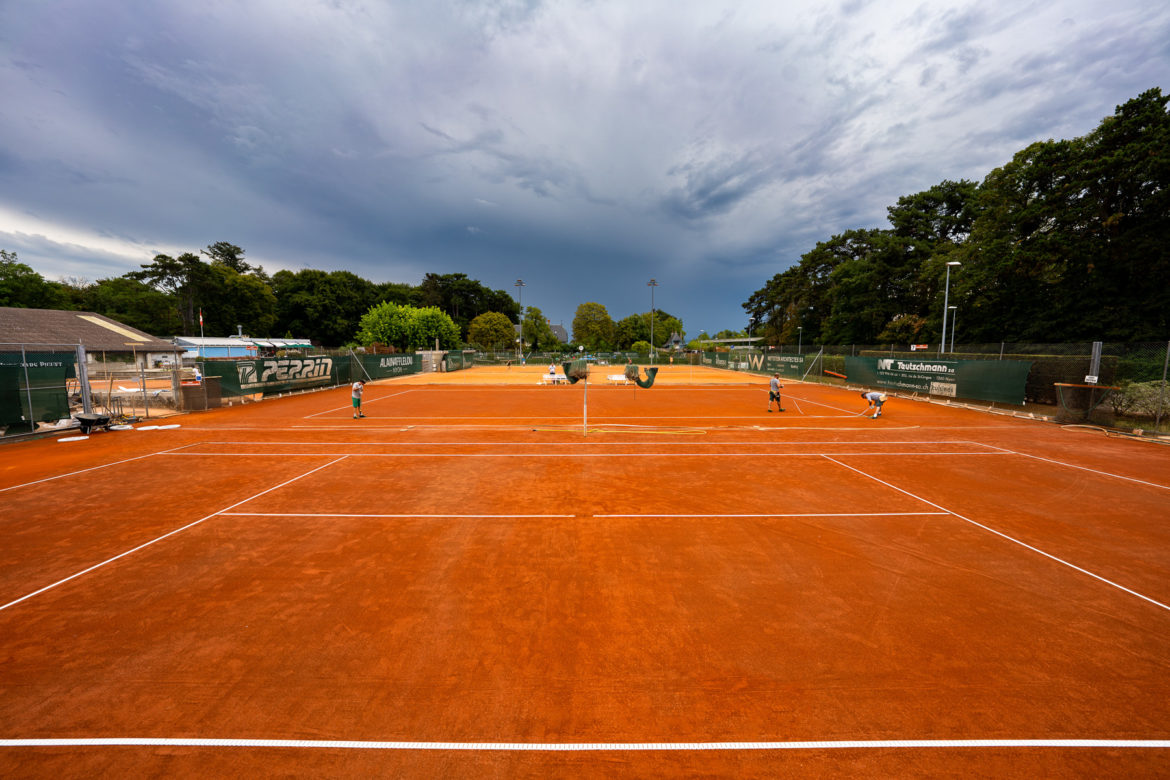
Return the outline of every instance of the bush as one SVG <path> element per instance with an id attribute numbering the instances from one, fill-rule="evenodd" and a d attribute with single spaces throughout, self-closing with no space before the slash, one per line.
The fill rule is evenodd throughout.
<path id="1" fill-rule="evenodd" d="M 1122 381 L 1107 401 L 1116 414 L 1138 417 L 1154 417 L 1159 409 L 1159 398 L 1163 413 L 1170 411 L 1170 391 L 1163 389 L 1163 383 L 1159 380 L 1147 382 L 1134 382 Z"/>

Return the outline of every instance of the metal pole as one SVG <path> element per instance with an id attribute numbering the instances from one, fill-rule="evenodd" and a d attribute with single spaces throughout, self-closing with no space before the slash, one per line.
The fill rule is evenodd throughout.
<path id="1" fill-rule="evenodd" d="M 522 302 L 522 288 L 527 285 L 522 279 L 518 279 L 514 284 L 518 291 L 518 300 L 519 312 L 518 321 L 519 331 L 517 341 L 517 360 L 521 360 L 523 343 L 523 322 L 524 316 Z"/>
<path id="2" fill-rule="evenodd" d="M 943 354 L 946 350 L 946 332 L 949 303 L 949 280 L 950 268 L 953 266 L 957 267 L 962 264 L 957 261 L 950 261 L 946 263 L 947 269 L 944 300 L 942 336 L 939 351 L 939 355 Z"/>
<path id="3" fill-rule="evenodd" d="M 651 366 L 656 362 L 654 331 L 655 317 L 654 292 L 657 285 L 656 280 L 652 278 L 647 284 L 651 289 L 652 300 L 650 328 L 651 334 Z"/>
<path id="4" fill-rule="evenodd" d="M 28 364 L 26 352 L 24 344 L 21 344 L 22 365 L 25 381 L 26 395 L 28 403 L 28 421 L 30 428 L 30 432 L 35 430 L 35 422 L 33 412 L 33 405 L 31 393 L 30 380 L 28 373 Z"/>
<path id="5" fill-rule="evenodd" d="M 802 326 L 798 326 L 798 355 L 802 354 Z"/>
<path id="6" fill-rule="evenodd" d="M 957 317 L 957 306 L 947 307 L 953 312 L 951 316 L 951 341 L 950 352 L 954 353 L 954 344 L 956 327 Z"/>
<path id="7" fill-rule="evenodd" d="M 946 342 L 946 329 L 948 312 L 949 294 L 949 280 L 950 266 L 948 262 L 946 270 L 946 278 L 944 300 L 943 318 L 942 327 L 942 336 L 938 354 L 941 356 L 945 350 Z"/>

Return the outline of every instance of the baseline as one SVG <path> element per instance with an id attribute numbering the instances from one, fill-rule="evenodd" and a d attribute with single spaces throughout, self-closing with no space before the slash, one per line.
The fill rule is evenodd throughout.
<path id="1" fill-rule="evenodd" d="M 125 737 L 121 738 L 68 738 L 0 739 L 0 747 L 114 747 L 137 746 L 279 748 L 367 750 L 524 751 L 581 751 L 598 752 L 756 750 L 919 749 L 980 748 L 1089 748 L 1170 749 L 1170 740 L 1144 739 L 983 739 L 794 741 L 790 742 L 753 741 L 733 742 L 646 742 L 609 743 L 599 742 L 565 743 L 377 741 L 331 740 Z"/>

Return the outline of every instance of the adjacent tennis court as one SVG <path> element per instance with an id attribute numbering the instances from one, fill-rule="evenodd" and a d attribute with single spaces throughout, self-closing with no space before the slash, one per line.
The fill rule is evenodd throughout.
<path id="1" fill-rule="evenodd" d="M 877 420 L 867 418 L 856 390 L 787 382 L 784 413 L 769 413 L 763 378 L 705 369 L 663 367 L 653 388 L 604 384 L 541 386 L 537 369 L 514 368 L 416 376 L 367 384 L 363 420 L 353 420 L 347 389 L 336 389 L 174 418 L 177 428 L 101 433 L 79 442 L 36 441 L 0 446 L 0 773 L 7 777 L 60 775 L 538 777 L 865 775 L 1156 775 L 1170 772 L 1170 451 L 1162 444 L 894 397 Z"/>

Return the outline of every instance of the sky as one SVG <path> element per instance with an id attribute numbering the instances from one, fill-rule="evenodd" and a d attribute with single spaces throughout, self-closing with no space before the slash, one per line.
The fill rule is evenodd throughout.
<path id="1" fill-rule="evenodd" d="M 198 251 L 219 240 L 236 244 L 269 274 L 282 269 L 350 270 L 371 281 L 418 284 L 425 273 L 460 273 L 515 295 L 523 278 L 522 301 L 569 327 L 580 302 L 601 302 L 615 320 L 655 307 L 682 319 L 689 335 L 748 326 L 742 303 L 819 242 L 850 229 L 887 227 L 887 207 L 944 180 L 980 180 L 1033 141 L 1083 136 L 1126 101 L 1155 86 L 1170 92 L 1170 5 L 1160 0 L 920 0 L 875 2 L 671 0 L 4 0 L 0 5 L 0 245 L 48 279 L 99 280 L 136 270 L 156 255 Z"/>

